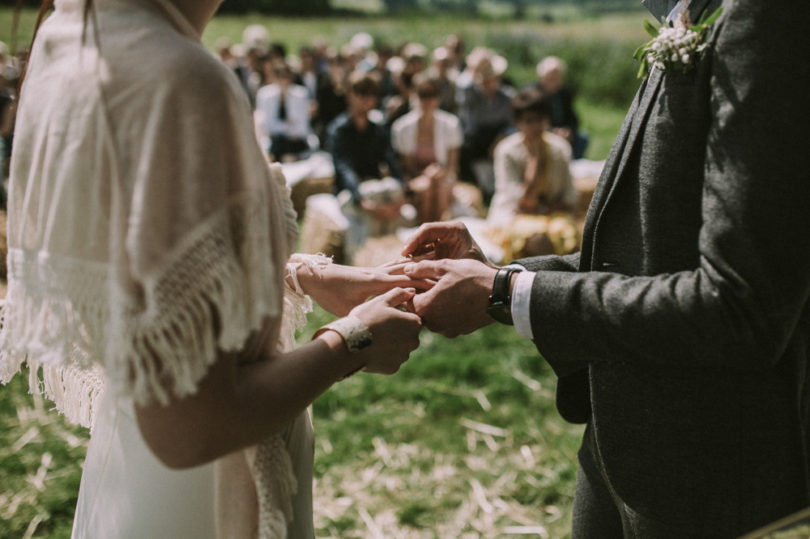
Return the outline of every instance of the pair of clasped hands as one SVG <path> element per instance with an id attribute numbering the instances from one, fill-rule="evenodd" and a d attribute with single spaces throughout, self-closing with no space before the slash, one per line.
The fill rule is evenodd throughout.
<path id="1" fill-rule="evenodd" d="M 419 333 L 422 326 L 448 337 L 469 333 L 494 321 L 486 312 L 489 296 L 498 267 L 491 264 L 463 224 L 450 221 L 423 224 L 403 248 L 402 258 L 371 269 L 331 264 L 312 277 L 320 281 L 320 286 L 311 287 L 310 295 L 321 307 L 338 316 L 351 315 L 361 320 L 372 331 L 373 344 L 361 352 L 366 371 L 387 374 L 395 373 L 419 344 Z"/>

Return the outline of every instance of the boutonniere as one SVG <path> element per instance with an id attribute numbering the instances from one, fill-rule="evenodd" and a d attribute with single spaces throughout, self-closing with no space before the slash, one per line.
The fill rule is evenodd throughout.
<path id="1" fill-rule="evenodd" d="M 639 47 L 634 54 L 634 58 L 642 62 L 637 75 L 640 78 L 645 78 L 653 67 L 665 71 L 679 71 L 685 73 L 692 69 L 697 59 L 707 46 L 704 41 L 708 28 L 722 15 L 722 6 L 709 15 L 705 11 L 698 24 L 692 24 L 687 9 L 682 10 L 677 18 L 669 24 L 663 22 L 658 29 L 646 19 L 643 25 L 653 39 Z"/>

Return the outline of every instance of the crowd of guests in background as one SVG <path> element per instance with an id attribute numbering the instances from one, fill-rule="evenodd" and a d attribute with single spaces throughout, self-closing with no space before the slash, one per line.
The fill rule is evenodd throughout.
<path id="1" fill-rule="evenodd" d="M 368 33 L 357 33 L 342 47 L 330 47 L 325 40 L 316 40 L 292 53 L 282 44 L 273 42 L 264 26 L 247 26 L 239 45 L 223 39 L 216 43 L 216 53 L 236 73 L 254 108 L 256 135 L 269 158 L 283 163 L 305 159 L 317 152 L 328 152 L 334 166 L 334 198 L 317 201 L 325 213 L 340 213 L 347 223 L 344 241 L 347 258 L 370 236 L 389 234 L 401 225 L 486 214 L 491 204 L 490 223 L 503 227 L 519 215 L 544 215 L 573 211 L 577 201 L 567 163 L 583 156 L 588 140 L 579 130 L 571 92 L 564 84 L 566 66 L 561 59 L 552 56 L 539 60 L 536 79 L 520 84 L 504 79 L 508 61 L 494 50 L 476 46 L 467 54 L 459 36 L 447 35 L 444 45 L 431 50 L 418 43 L 406 43 L 396 48 L 375 41 Z M 482 211 L 475 210 L 475 197 L 460 195 L 459 185 L 476 186 Z"/>
<path id="2" fill-rule="evenodd" d="M 22 72 L 27 61 L 28 51 L 24 47 L 13 54 L 5 43 L 0 42 L 0 208 L 5 209 L 6 199 L 6 187 L 5 182 L 8 177 L 9 165 L 16 113 L 17 86 Z"/>

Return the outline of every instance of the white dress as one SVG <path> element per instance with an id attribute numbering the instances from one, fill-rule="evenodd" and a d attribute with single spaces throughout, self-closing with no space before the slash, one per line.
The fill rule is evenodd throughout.
<path id="1" fill-rule="evenodd" d="M 145 444 L 135 423 L 131 400 L 103 397 L 84 466 L 72 534 L 73 538 L 116 538 L 120 539 L 167 538 L 216 539 L 215 479 L 216 472 L 214 463 L 183 471 L 169 470 L 157 460 Z M 300 486 L 312 484 L 312 431 L 308 416 L 303 413 L 283 434 L 285 445 L 293 460 L 293 471 Z M 314 537 L 311 514 L 311 493 L 300 487 L 293 502 L 294 517 L 287 530 L 289 538 Z"/>
<path id="2" fill-rule="evenodd" d="M 72 535 L 77 538 L 168 537 L 177 538 L 252 537 L 313 537 L 311 498 L 313 440 L 309 416 L 305 410 L 282 434 L 204 466 L 186 471 L 169 471 L 147 449 L 134 420 L 133 403 L 162 402 L 193 393 L 219 352 L 240 350 L 249 342 L 288 350 L 311 305 L 298 286 L 284 285 L 285 264 L 296 236 L 295 218 L 279 167 L 269 168 L 255 140 L 249 103 L 233 74 L 202 46 L 198 33 L 167 0 L 96 0 L 86 29 L 80 0 L 55 0 L 55 11 L 39 29 L 19 107 L 8 202 L 9 284 L 0 334 L 0 381 L 7 382 L 26 362 L 46 393 L 70 420 L 93 427 Z"/>

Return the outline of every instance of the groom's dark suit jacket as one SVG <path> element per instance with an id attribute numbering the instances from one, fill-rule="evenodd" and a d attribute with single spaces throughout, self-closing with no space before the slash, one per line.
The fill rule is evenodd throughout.
<path id="1" fill-rule="evenodd" d="M 588 213 L 581 253 L 568 257 L 542 257 L 518 261 L 536 273 L 531 300 L 531 320 L 537 348 L 558 374 L 558 411 L 569 421 L 590 423 L 602 468 L 616 494 L 634 511 L 665 523 L 720 537 L 747 531 L 810 504 L 810 374 L 810 114 L 810 3 L 784 0 L 726 0 L 723 15 L 710 31 L 707 50 L 689 73 L 654 71 L 644 80 L 612 149 Z M 719 1 L 693 0 L 690 6 L 692 20 L 720 5 Z"/>

